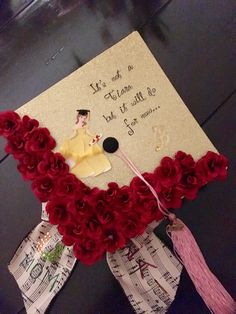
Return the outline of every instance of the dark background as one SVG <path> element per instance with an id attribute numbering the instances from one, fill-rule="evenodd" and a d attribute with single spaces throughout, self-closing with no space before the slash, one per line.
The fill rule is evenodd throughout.
<path id="1" fill-rule="evenodd" d="M 236 160 L 235 156 L 236 140 L 236 96 L 235 92 L 236 56 L 236 0 L 177 0 L 173 1 L 157 0 L 76 1 L 70 0 L 35 1 L 31 0 L 0 0 L 0 110 L 15 109 L 34 97 L 84 64 L 134 30 L 138 30 L 182 98 L 206 133 L 218 149 L 230 159 L 229 177 L 227 181 L 212 183 L 202 190 L 195 202 L 186 202 L 178 213 L 190 227 L 196 238 L 210 267 L 231 294 L 236 297 L 235 214 Z M 0 198 L 1 202 L 0 213 L 0 314 L 24 313 L 23 302 L 15 281 L 8 271 L 7 266 L 20 242 L 25 236 L 40 220 L 41 207 L 31 191 L 29 185 L 23 182 L 16 169 L 16 164 L 12 157 L 5 158 L 3 139 L 0 139 Z M 50 306 L 49 313 L 92 314 L 129 314 L 134 313 L 122 290 L 110 272 L 104 259 L 91 268 L 78 264 L 68 282 Z M 187 314 L 200 314 L 209 313 L 185 272 L 183 272 L 177 296 L 168 313 Z M 161 237 L 165 238 L 162 226 L 155 232 Z"/>

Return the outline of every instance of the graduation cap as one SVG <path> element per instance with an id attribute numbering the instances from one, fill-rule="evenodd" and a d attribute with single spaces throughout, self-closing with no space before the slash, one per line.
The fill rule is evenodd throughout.
<path id="1" fill-rule="evenodd" d="M 154 209 L 158 209 L 162 215 L 155 215 L 156 221 L 164 215 L 170 219 L 170 225 L 167 231 L 173 242 L 174 248 L 185 266 L 199 293 L 211 311 L 217 313 L 234 313 L 235 302 L 208 268 L 192 235 L 187 227 L 167 209 L 180 207 L 183 198 L 193 199 L 194 186 L 187 182 L 191 186 L 184 186 L 186 181 L 185 171 L 188 166 L 189 174 L 193 173 L 192 164 L 199 166 L 203 170 L 209 165 L 216 165 L 219 169 L 219 176 L 227 170 L 224 157 L 218 154 L 217 150 L 207 137 L 187 108 L 144 43 L 139 35 L 135 32 L 100 56 L 75 72 L 17 110 L 21 117 L 25 114 L 39 120 L 40 125 L 47 126 L 57 143 L 61 142 L 71 129 L 73 118 L 72 112 L 78 100 L 78 84 L 80 88 L 80 104 L 89 100 L 89 106 L 94 116 L 92 125 L 95 130 L 101 130 L 106 138 L 103 144 L 104 150 L 110 154 L 112 169 L 103 176 L 86 178 L 86 183 L 97 189 L 80 189 L 81 195 L 86 194 L 88 200 L 88 191 L 101 191 L 114 201 L 118 187 L 114 187 L 104 191 L 108 183 L 116 182 L 124 196 L 118 200 L 126 210 L 120 211 L 117 217 L 130 212 L 130 216 L 122 216 L 121 223 L 109 223 L 109 229 L 101 233 L 102 240 L 95 235 L 93 240 L 95 244 L 106 243 L 106 247 L 95 246 L 94 251 L 84 250 L 88 242 L 68 242 L 68 237 L 62 239 L 71 251 L 73 263 L 76 257 L 82 262 L 91 264 L 101 257 L 105 250 L 121 252 L 115 248 L 129 250 L 123 254 L 110 256 L 109 266 L 114 269 L 114 275 L 120 282 L 124 282 L 124 289 L 130 297 L 130 291 L 135 291 L 130 300 L 137 301 L 138 307 L 146 306 L 150 294 L 150 309 L 142 308 L 143 312 L 152 312 L 154 304 L 156 310 L 159 304 L 153 302 L 158 296 L 150 289 L 144 293 L 146 300 L 140 299 L 140 293 L 132 283 L 138 280 L 129 280 L 131 260 L 139 263 L 134 272 L 136 277 L 140 269 L 141 276 L 138 284 L 145 283 L 144 288 L 149 286 L 148 277 L 142 271 L 149 267 L 152 272 L 156 270 L 161 271 L 160 286 L 164 284 L 166 291 L 170 291 L 169 295 L 174 298 L 181 271 L 173 268 L 180 263 L 174 256 L 164 251 L 160 253 L 163 246 L 151 241 L 156 253 L 152 260 L 151 252 L 147 257 L 148 247 L 140 254 L 140 247 L 147 245 L 147 237 L 154 237 L 149 225 L 141 246 L 140 230 L 144 230 L 143 224 L 153 221 L 148 215 L 152 215 Z M 2 118 L 2 125 L 7 127 L 4 134 L 8 137 L 10 127 L 20 136 L 19 127 L 28 122 L 27 118 L 23 120 L 8 112 Z M 46 211 L 53 214 L 49 217 L 48 228 L 54 232 L 65 221 L 55 220 L 53 204 L 43 190 L 40 200 L 47 203 Z M 124 90 L 124 80 L 106 79 L 112 77 L 116 63 L 122 67 L 123 75 L 132 84 L 129 92 L 123 95 L 119 91 Z M 67 215 L 66 197 L 60 194 L 49 196 L 63 208 L 63 217 Z M 73 180 L 72 185 L 79 184 L 73 176 L 64 174 L 65 164 L 57 181 L 63 186 L 69 185 L 62 180 Z M 12 259 L 11 266 L 13 274 L 21 267 L 24 251 L 20 251 L 19 257 Z M 94 92 L 93 84 L 87 82 L 97 82 L 97 73 L 103 73 L 107 84 L 97 83 L 97 91 Z M 207 169 L 206 175 L 200 183 L 204 185 L 217 177 L 212 171 Z M 169 272 L 165 271 L 156 257 L 159 254 L 165 268 L 170 262 L 175 282 L 169 277 Z M 24 153 L 28 156 L 26 149 L 37 146 L 34 142 L 24 146 L 20 144 L 20 157 Z M 137 243 L 134 253 L 123 240 L 128 238 Z M 42 177 L 34 179 L 33 189 L 36 194 L 41 185 Z M 51 155 L 51 145 L 57 152 L 53 139 L 49 138 L 45 145 Z M 172 300 L 162 298 L 160 304 L 166 311 Z M 34 129 L 30 136 L 43 132 L 45 137 L 45 130 L 32 125 Z M 78 115 L 87 116 L 91 111 L 86 109 L 77 109 Z M 43 309 L 47 308 L 46 300 L 50 300 L 47 288 L 42 305 Z M 170 191 L 178 202 L 167 204 Z M 15 148 L 15 143 L 8 143 L 8 153 Z M 70 200 L 74 205 L 76 195 L 71 192 Z M 52 189 L 50 184 L 45 181 L 50 188 L 50 193 L 56 193 L 57 189 Z M 69 219 L 67 228 L 63 227 L 63 232 L 69 230 L 71 221 Z M 132 194 L 132 209 L 129 202 L 129 193 Z M 99 216 L 105 223 L 109 216 Z M 158 285 L 158 273 L 153 277 Z M 115 257 L 120 265 L 112 263 Z M 212 155 L 218 162 L 211 162 Z M 111 94 L 117 89 L 118 96 Z M 50 98 L 50 107 L 45 105 Z M 94 213 L 97 213 L 95 205 L 93 200 Z M 43 180 L 51 180 L 49 175 Z M 180 183 L 181 190 L 175 188 Z M 190 153 L 197 162 L 193 162 Z M 127 64 L 135 65 L 132 69 Z M 8 141 L 15 140 L 11 136 Z M 91 230 L 87 230 L 91 238 Z M 144 209 L 139 211 L 141 204 Z M 158 192 L 159 184 L 162 190 Z M 117 266 L 122 268 L 117 272 Z M 106 98 L 109 93 L 112 97 Z M 109 231 L 111 226 L 114 232 Z M 40 231 L 38 226 L 35 232 Z M 43 154 L 40 150 L 39 157 Z M 142 104 L 138 104 L 142 98 Z M 124 163 L 117 156 L 123 159 Z M 40 259 L 39 255 L 35 258 Z"/>

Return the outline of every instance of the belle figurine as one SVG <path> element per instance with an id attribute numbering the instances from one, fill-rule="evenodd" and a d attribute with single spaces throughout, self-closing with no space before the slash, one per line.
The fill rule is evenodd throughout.
<path id="1" fill-rule="evenodd" d="M 71 168 L 71 172 L 75 174 L 78 178 L 85 178 L 91 176 L 96 176 L 111 169 L 111 165 L 108 159 L 104 154 L 102 149 L 97 143 L 101 137 L 101 135 L 93 135 L 88 131 L 87 121 L 89 120 L 90 110 L 78 109 L 77 119 L 76 123 L 74 127 L 74 134 L 70 138 L 65 140 L 60 149 L 61 154 L 64 156 Z"/>

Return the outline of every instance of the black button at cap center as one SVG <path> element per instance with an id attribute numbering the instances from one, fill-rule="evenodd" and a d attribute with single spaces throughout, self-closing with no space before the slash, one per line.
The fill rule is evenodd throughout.
<path id="1" fill-rule="evenodd" d="M 119 147 L 119 143 L 117 139 L 113 137 L 107 137 L 103 142 L 103 148 L 106 152 L 111 153 L 113 153 L 117 151 Z"/>

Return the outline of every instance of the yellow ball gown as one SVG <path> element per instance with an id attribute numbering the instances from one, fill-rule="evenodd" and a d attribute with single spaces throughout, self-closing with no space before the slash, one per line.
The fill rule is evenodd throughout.
<path id="1" fill-rule="evenodd" d="M 70 138 L 65 140 L 60 149 L 61 154 L 63 155 L 65 159 L 73 162 L 73 164 L 70 171 L 80 178 L 85 178 L 91 176 L 96 176 L 111 169 L 111 165 L 108 159 L 103 152 L 102 148 L 96 143 L 91 145 L 91 143 L 94 137 L 87 129 L 87 126 L 75 129 L 75 134 Z"/>

